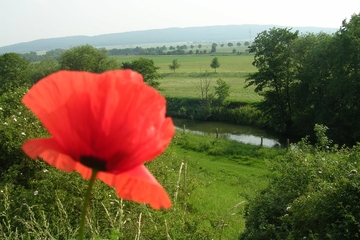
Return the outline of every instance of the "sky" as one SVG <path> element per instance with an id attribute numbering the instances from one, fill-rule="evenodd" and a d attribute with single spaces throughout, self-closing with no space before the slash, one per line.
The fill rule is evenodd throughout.
<path id="1" fill-rule="evenodd" d="M 257 24 L 262 24 L 287 27 L 306 27 L 310 26 L 339 29 L 344 19 L 349 20 L 353 14 L 360 14 L 360 0 L 343 0 L 339 1 L 331 0 L 249 0 L 245 1 L 237 0 L 121 0 L 0 0 L 0 47 L 8 45 L 40 39 L 82 35 L 93 36 L 102 34 L 154 29 L 161 29 L 173 27 L 188 27 L 226 25 Z"/>

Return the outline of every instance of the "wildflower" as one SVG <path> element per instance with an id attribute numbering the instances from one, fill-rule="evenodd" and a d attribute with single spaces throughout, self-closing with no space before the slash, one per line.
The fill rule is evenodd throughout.
<path id="1" fill-rule="evenodd" d="M 286 211 L 289 211 L 291 208 L 289 205 L 286 209 Z"/>
<path id="2" fill-rule="evenodd" d="M 164 151 L 174 135 L 174 128 L 171 118 L 165 118 L 166 109 L 165 99 L 154 89 L 145 84 L 141 75 L 131 70 L 118 70 L 98 74 L 85 72 L 63 71 L 52 74 L 36 83 L 23 98 L 23 103 L 34 112 L 52 136 L 51 138 L 27 140 L 22 147 L 25 153 L 32 158 L 40 157 L 50 164 L 64 171 L 77 171 L 86 179 L 90 179 L 90 187 L 96 177 L 114 188 L 121 198 L 149 204 L 155 209 L 171 207 L 171 203 L 168 196 L 162 187 L 142 163 L 152 160 Z"/>
<path id="3" fill-rule="evenodd" d="M 25 136 L 26 134 L 23 132 L 21 132 L 21 135 Z"/>
<path id="4" fill-rule="evenodd" d="M 38 195 L 38 191 L 36 189 L 34 192 L 34 196 Z"/>

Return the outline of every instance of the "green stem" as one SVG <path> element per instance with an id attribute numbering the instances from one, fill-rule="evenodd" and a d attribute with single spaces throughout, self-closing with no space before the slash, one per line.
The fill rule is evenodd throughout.
<path id="1" fill-rule="evenodd" d="M 98 170 L 94 169 L 92 169 L 91 177 L 90 178 L 88 188 L 86 192 L 85 198 L 81 214 L 80 228 L 79 231 L 79 240 L 83 240 L 84 238 L 84 233 L 85 221 L 88 205 L 89 205 L 92 188 L 94 184 Z"/>

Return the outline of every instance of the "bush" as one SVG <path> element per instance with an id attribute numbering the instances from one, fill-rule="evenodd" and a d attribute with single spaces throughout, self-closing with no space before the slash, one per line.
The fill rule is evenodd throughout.
<path id="1" fill-rule="evenodd" d="M 358 172 L 358 160 L 360 145 L 351 149 L 326 146 L 330 142 L 320 131 L 318 135 L 319 141 L 314 148 L 304 139 L 298 144 L 292 145 L 290 150 L 284 157 L 279 157 L 277 161 L 270 163 L 270 167 L 277 177 L 272 180 L 267 188 L 259 193 L 257 197 L 246 206 L 246 229 L 239 239 L 352 239 L 360 237 L 360 208 L 358 204 L 360 199 L 360 176 Z M 317 131 L 327 129 L 316 126 Z"/>

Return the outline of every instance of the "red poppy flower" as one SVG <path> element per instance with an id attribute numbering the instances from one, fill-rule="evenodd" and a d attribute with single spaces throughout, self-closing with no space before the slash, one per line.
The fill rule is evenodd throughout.
<path id="1" fill-rule="evenodd" d="M 165 99 L 154 89 L 145 84 L 141 75 L 131 70 L 118 70 L 97 74 L 86 72 L 62 71 L 52 74 L 35 84 L 23 98 L 23 103 L 32 110 L 52 136 L 51 138 L 27 140 L 21 147 L 27 155 L 32 158 L 40 157 L 50 164 L 64 171 L 78 171 L 85 179 L 89 179 L 93 168 L 98 170 L 97 178 L 114 187 L 121 198 L 149 204 L 155 209 L 171 207 L 171 203 L 165 191 L 142 163 L 153 159 L 163 152 L 172 139 L 175 130 L 171 118 L 165 118 L 166 108 Z"/>

